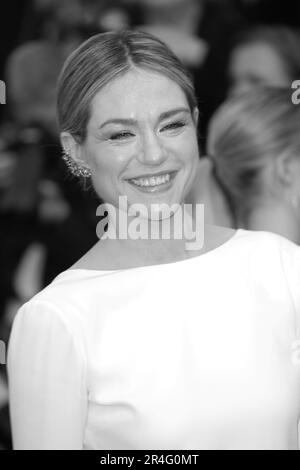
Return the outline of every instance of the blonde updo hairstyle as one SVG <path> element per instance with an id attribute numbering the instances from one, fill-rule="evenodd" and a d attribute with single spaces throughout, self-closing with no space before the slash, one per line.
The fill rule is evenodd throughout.
<path id="1" fill-rule="evenodd" d="M 250 92 L 239 92 L 235 94 L 218 109 L 210 124 L 207 150 L 213 161 L 213 174 L 226 195 L 237 224 L 245 226 L 248 217 L 252 210 L 259 205 L 264 197 L 279 197 L 281 188 L 280 183 L 276 174 L 276 159 L 282 155 L 286 155 L 292 158 L 300 158 L 300 107 L 293 104 L 291 98 L 291 89 L 271 88 L 256 85 Z M 271 164 L 274 168 L 271 180 L 266 174 L 270 175 Z"/>
<path id="2" fill-rule="evenodd" d="M 58 81 L 57 110 L 59 128 L 61 132 L 69 132 L 80 144 L 86 139 L 87 126 L 90 116 L 90 108 L 91 102 L 95 95 L 109 83 L 133 69 L 140 69 L 163 75 L 178 84 L 186 96 L 191 112 L 197 107 L 197 102 L 193 83 L 189 74 L 183 65 L 169 47 L 151 34 L 137 31 L 117 31 L 98 34 L 90 38 L 74 51 L 66 61 Z"/>

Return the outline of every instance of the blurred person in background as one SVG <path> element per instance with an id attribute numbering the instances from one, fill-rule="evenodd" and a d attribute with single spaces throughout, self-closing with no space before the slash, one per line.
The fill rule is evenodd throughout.
<path id="1" fill-rule="evenodd" d="M 234 217 L 236 227 L 252 230 L 263 230 L 279 234 L 300 245 L 300 134 L 299 130 L 300 116 L 300 106 L 295 106 L 291 100 L 291 93 L 290 89 L 270 88 L 259 86 L 254 86 L 251 92 L 240 92 L 231 97 L 217 112 L 210 124 L 208 140 L 208 152 L 214 161 L 213 173 L 225 194 Z"/>
<path id="2" fill-rule="evenodd" d="M 227 65 L 230 87 L 228 91 L 229 95 L 243 91 L 250 94 L 255 93 L 256 89 L 253 85 L 258 84 L 263 84 L 267 86 L 290 89 L 293 81 L 300 79 L 300 35 L 298 31 L 284 26 L 265 26 L 248 30 L 236 39 Z M 223 192 L 213 176 L 213 165 L 212 160 L 204 157 L 199 162 L 199 166 L 194 186 L 187 199 L 190 203 L 205 202 L 207 210 L 206 212 L 208 219 L 225 226 L 231 227 L 235 226 L 232 213 Z"/>
<path id="3" fill-rule="evenodd" d="M 230 81 L 232 88 L 239 87 L 246 87 L 254 83 L 263 83 L 270 86 L 281 87 L 290 87 L 293 81 L 300 78 L 300 31 L 279 25 L 266 27 L 266 26 L 257 27 L 247 31 L 237 38 L 231 52 L 228 67 L 228 72 Z"/>

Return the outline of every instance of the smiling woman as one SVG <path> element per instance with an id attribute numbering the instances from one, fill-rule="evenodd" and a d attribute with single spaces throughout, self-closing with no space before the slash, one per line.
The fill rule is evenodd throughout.
<path id="1" fill-rule="evenodd" d="M 163 204 L 172 205 L 181 203 L 186 197 L 194 178 L 199 158 L 196 127 L 198 116 L 198 112 L 192 83 L 178 59 L 158 40 L 147 34 L 133 32 L 113 37 L 110 33 L 92 38 L 74 53 L 67 62 L 60 78 L 58 100 L 58 112 L 63 146 L 73 161 L 91 174 L 93 185 L 100 198 L 108 204 L 118 205 L 118 201 L 121 196 L 127 195 L 129 205 L 138 203 L 143 205 L 147 213 L 156 204 L 158 214 Z M 93 69 L 86 67 L 93 57 Z M 110 220 L 110 226 L 115 222 Z"/>
<path id="2" fill-rule="evenodd" d="M 195 181 L 198 165 L 197 119 L 198 111 L 192 82 L 177 58 L 161 41 L 146 33 L 125 31 L 94 36 L 77 49 L 65 63 L 58 85 L 58 112 L 62 144 L 72 169 L 81 175 L 90 175 L 94 188 L 108 209 L 108 223 L 119 233 L 116 221 L 125 220 L 128 228 L 143 221 L 150 226 L 148 239 L 131 237 L 129 229 L 123 237 L 102 238 L 90 251 L 21 308 L 16 316 L 8 349 L 8 364 L 12 429 L 14 449 L 297 449 L 297 421 L 300 410 L 300 370 L 298 362 L 292 359 L 300 334 L 300 299 L 299 295 L 300 261 L 299 247 L 273 234 L 238 231 L 198 224 L 196 237 L 203 233 L 205 243 L 193 251 L 186 249 L 186 239 L 198 208 L 192 208 L 187 217 L 177 219 L 178 212 L 185 214 L 185 198 Z M 184 226 L 182 230 L 169 223 L 171 219 Z M 163 236 L 166 226 L 171 229 L 168 240 Z M 130 210 L 138 205 L 141 209 L 140 214 Z M 124 198 L 129 204 L 119 204 Z"/>
<path id="3" fill-rule="evenodd" d="M 182 201 L 193 177 L 198 160 L 198 151 L 195 126 L 196 112 L 193 117 L 184 93 L 177 84 L 164 76 L 141 70 L 132 70 L 108 85 L 93 98 L 91 105 L 91 115 L 87 126 L 88 134 L 83 144 L 77 144 L 74 138 L 66 133 L 62 134 L 64 146 L 70 149 L 74 157 L 79 156 L 91 167 L 93 183 L 100 197 L 108 203 L 117 203 L 116 197 L 127 195 L 130 203 L 140 202 L 146 205 L 150 203 L 178 203 Z M 180 184 L 173 184 L 176 177 L 180 180 Z M 160 178 L 169 179 L 162 183 Z M 148 196 L 143 197 L 145 190 Z M 149 192 L 153 197 L 149 200 Z"/>

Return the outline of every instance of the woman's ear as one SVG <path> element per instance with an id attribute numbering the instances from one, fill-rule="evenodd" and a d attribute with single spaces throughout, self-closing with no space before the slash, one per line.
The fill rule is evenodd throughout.
<path id="1" fill-rule="evenodd" d="M 85 156 L 84 155 L 82 145 L 68 132 L 63 132 L 60 134 L 60 138 L 61 142 L 64 152 L 68 154 L 77 164 L 81 166 L 88 167 Z"/>

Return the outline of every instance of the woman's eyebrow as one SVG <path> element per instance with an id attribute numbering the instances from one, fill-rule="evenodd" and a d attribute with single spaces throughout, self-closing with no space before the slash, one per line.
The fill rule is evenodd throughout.
<path id="1" fill-rule="evenodd" d="M 190 114 L 190 110 L 189 108 L 181 107 L 183 108 L 178 108 L 168 111 L 164 112 L 159 116 L 159 120 L 162 120 L 167 119 L 173 117 L 178 114 L 181 113 Z"/>
<path id="2" fill-rule="evenodd" d="M 117 118 L 113 118 L 106 121 L 98 128 L 101 129 L 107 125 L 109 124 L 113 124 L 130 125 L 137 125 L 138 121 L 134 119 L 125 119 Z"/>
<path id="3" fill-rule="evenodd" d="M 99 128 L 100 129 L 101 129 L 107 125 L 111 124 L 132 125 L 133 126 L 138 124 L 138 121 L 134 119 L 118 118 L 113 118 L 104 122 Z M 170 118 L 180 113 L 183 113 L 190 114 L 190 110 L 189 108 L 181 107 L 183 108 L 178 108 L 167 111 L 164 112 L 159 115 L 158 121 Z"/>

